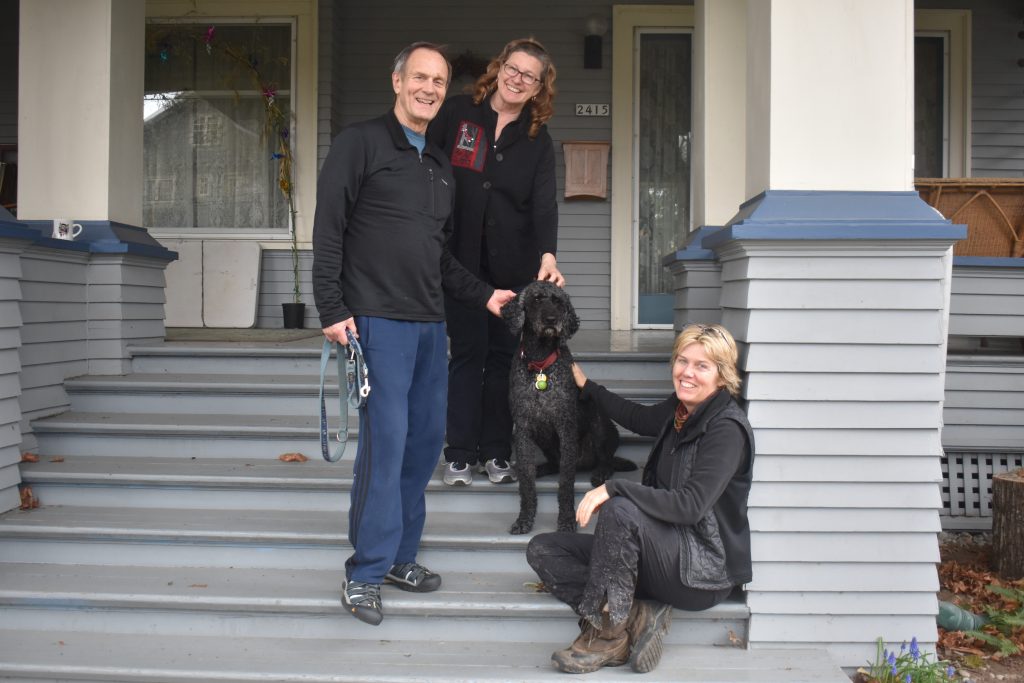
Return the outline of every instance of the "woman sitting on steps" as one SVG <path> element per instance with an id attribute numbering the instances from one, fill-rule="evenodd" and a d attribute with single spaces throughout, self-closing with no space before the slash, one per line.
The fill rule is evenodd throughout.
<path id="1" fill-rule="evenodd" d="M 751 581 L 750 538 L 747 510 L 754 451 L 753 433 L 745 415 L 734 399 L 739 393 L 736 343 L 722 325 L 687 325 L 674 342 L 671 371 L 674 393 L 661 403 L 648 406 L 623 399 L 591 381 L 574 365 L 574 375 L 584 400 L 595 400 L 615 422 L 641 435 L 657 437 L 643 471 L 642 483 L 613 479 L 587 493 L 577 507 L 576 519 L 582 528 L 600 511 L 594 535 L 560 532 L 536 535 L 527 548 L 527 559 L 549 591 L 580 614 L 581 632 L 571 646 L 552 655 L 554 667 L 568 673 L 584 673 L 629 662 L 635 672 L 653 671 L 661 657 L 663 637 L 668 630 L 672 608 L 693 611 L 705 610 L 721 602 L 738 586 Z"/>

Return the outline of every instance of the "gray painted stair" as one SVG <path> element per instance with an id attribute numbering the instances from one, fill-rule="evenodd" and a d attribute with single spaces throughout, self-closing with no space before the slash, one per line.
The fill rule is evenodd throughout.
<path id="1" fill-rule="evenodd" d="M 65 629 L 41 632 L 20 630 L 0 631 L 0 674 L 31 679 L 75 676 L 77 680 L 130 681 L 181 683 L 216 681 L 231 683 L 277 681 L 287 683 L 438 683 L 566 681 L 565 675 L 552 670 L 548 662 L 553 645 L 537 642 L 489 644 L 474 638 L 463 642 L 450 640 L 441 633 L 431 641 L 364 641 L 355 646 L 349 641 L 333 639 L 302 639 L 281 635 L 267 639 L 242 636 L 219 638 L 185 636 L 171 637 L 136 634 L 119 635 L 116 639 Z M 803 650 L 745 651 L 738 648 L 668 647 L 658 669 L 642 677 L 643 683 L 850 683 L 848 679 L 819 652 Z M 615 667 L 587 675 L 587 681 L 618 681 L 634 679 L 635 673 Z"/>
<path id="2" fill-rule="evenodd" d="M 166 344 L 134 350 L 133 374 L 122 377 L 84 377 L 67 382 L 71 411 L 32 423 L 41 461 L 22 465 L 22 476 L 44 505 L 0 516 L 0 608 L 5 616 L 0 633 L 0 677 L 7 680 L 198 681 L 565 681 L 549 665 L 550 652 L 569 643 L 576 631 L 576 616 L 564 605 L 529 585 L 535 578 L 523 556 L 528 537 L 507 534 L 519 506 L 516 485 L 493 486 L 479 475 L 472 487 L 453 489 L 442 484 L 440 465 L 427 489 L 428 518 L 419 559 L 444 575 L 442 590 L 424 596 L 384 587 L 385 623 L 374 629 L 344 614 L 339 597 L 343 562 L 351 552 L 345 531 L 359 418 L 350 416 L 350 443 L 340 464 L 320 461 L 315 402 L 319 347 L 312 343 L 244 348 L 231 344 Z M 750 681 L 787 683 L 849 680 L 820 652 L 745 650 L 731 644 L 746 637 L 749 612 L 740 597 L 705 612 L 676 615 L 661 666 L 643 680 L 731 683 Z M 603 351 L 600 342 L 575 354 L 589 375 L 635 400 L 655 401 L 667 394 L 667 341 L 653 334 L 645 348 L 626 353 Z M 556 481 L 540 480 L 537 532 L 554 529 Z M 619 454 L 642 461 L 650 441 L 626 434 Z M 613 668 L 590 676 L 596 680 L 619 680 L 633 673 Z M 281 463 L 278 454 L 304 451 L 309 463 Z M 329 386 L 331 415 L 337 410 L 337 387 Z M 575 486 L 579 496 L 590 487 L 583 474 Z"/>

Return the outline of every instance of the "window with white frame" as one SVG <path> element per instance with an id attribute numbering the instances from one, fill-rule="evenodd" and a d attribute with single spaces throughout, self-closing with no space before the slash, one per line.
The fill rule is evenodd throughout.
<path id="1" fill-rule="evenodd" d="M 288 121 L 291 115 L 293 29 L 291 23 L 209 23 L 195 24 L 154 22 L 147 25 L 146 46 L 144 120 L 144 175 L 143 221 L 146 227 L 184 230 L 221 230 L 233 232 L 288 231 L 288 201 L 281 189 L 281 145 L 290 145 L 290 126 L 276 130 L 269 125 L 269 107 L 272 103 Z"/>

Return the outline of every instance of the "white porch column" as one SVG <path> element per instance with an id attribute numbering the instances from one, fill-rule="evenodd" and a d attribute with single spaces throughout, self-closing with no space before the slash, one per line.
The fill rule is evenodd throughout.
<path id="1" fill-rule="evenodd" d="M 722 266 L 722 321 L 744 346 L 745 396 L 757 446 L 750 512 L 754 577 L 748 589 L 750 647 L 824 647 L 844 666 L 854 667 L 874 657 L 876 637 L 895 644 L 916 636 L 926 650 L 934 647 L 941 473 L 940 442 L 952 244 L 965 230 L 940 218 L 912 192 L 913 20 L 911 0 L 760 0 L 747 3 L 746 201 L 730 224 L 701 241 L 702 247 L 714 250 Z"/>
<path id="2" fill-rule="evenodd" d="M 750 195 L 745 194 L 746 110 L 744 103 L 746 96 L 746 0 L 699 0 L 695 3 L 693 121 L 694 141 L 692 165 L 693 191 L 692 221 L 694 226 L 723 225 L 735 214 L 737 206 Z"/>
<path id="3" fill-rule="evenodd" d="M 115 221 L 138 227 L 142 222 L 142 104 L 143 90 L 145 3 L 134 0 L 22 0 L 20 7 L 19 85 L 19 173 L 18 220 L 69 218 L 77 220 Z"/>
<path id="4" fill-rule="evenodd" d="M 767 189 L 807 190 L 911 190 L 913 177 L 913 4 L 911 0 L 762 0 L 747 3 L 747 167 L 746 198 Z"/>

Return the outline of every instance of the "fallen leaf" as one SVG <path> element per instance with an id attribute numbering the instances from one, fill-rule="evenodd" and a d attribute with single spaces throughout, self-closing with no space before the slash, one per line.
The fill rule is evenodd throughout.
<path id="1" fill-rule="evenodd" d="M 49 462 L 54 463 L 61 463 L 65 461 L 65 458 L 60 456 L 56 456 L 58 457 L 51 458 Z"/>
<path id="2" fill-rule="evenodd" d="M 733 646 L 739 647 L 743 647 L 743 641 L 737 636 L 735 632 L 730 629 L 728 632 L 728 638 L 730 642 Z"/>
<path id="3" fill-rule="evenodd" d="M 21 455 L 21 462 L 35 463 L 39 461 L 39 457 L 37 454 L 29 452 L 23 452 Z"/>
<path id="4" fill-rule="evenodd" d="M 300 463 L 308 461 L 307 457 L 301 453 L 295 452 L 291 453 L 285 453 L 280 455 L 278 459 L 284 462 L 298 462 Z"/>
<path id="5" fill-rule="evenodd" d="M 192 584 L 188 587 L 193 588 L 207 588 L 209 584 Z"/>
<path id="6" fill-rule="evenodd" d="M 543 582 L 524 582 L 523 585 L 525 587 L 539 593 L 544 593 L 549 592 Z"/>
<path id="7" fill-rule="evenodd" d="M 29 510 L 39 507 L 39 499 L 35 497 L 30 486 L 22 485 L 19 490 L 20 498 L 20 510 Z"/>

